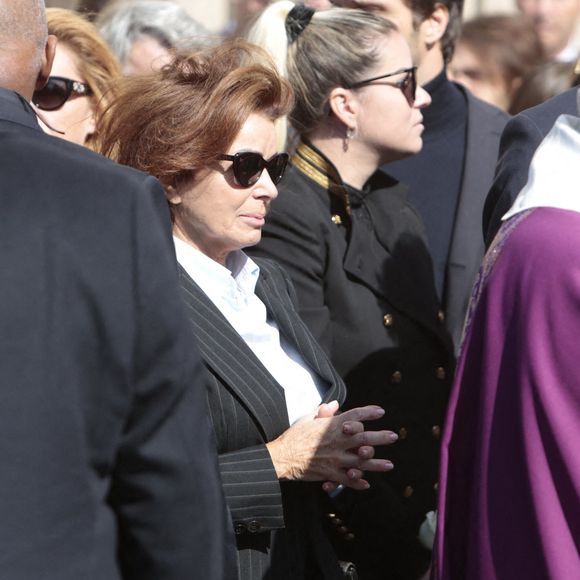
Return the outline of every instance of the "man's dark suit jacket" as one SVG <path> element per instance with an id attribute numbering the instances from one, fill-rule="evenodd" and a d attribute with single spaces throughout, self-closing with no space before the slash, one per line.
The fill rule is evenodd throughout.
<path id="1" fill-rule="evenodd" d="M 209 298 L 185 271 L 181 269 L 181 283 L 188 314 L 206 366 L 210 373 L 209 394 L 209 408 L 217 442 L 220 468 L 227 502 L 232 515 L 238 548 L 238 564 L 241 580 L 269 579 L 274 580 L 341 579 L 336 558 L 323 530 L 320 504 L 322 483 L 281 482 L 277 479 L 274 467 L 265 443 L 276 438 L 289 427 L 284 391 Z M 266 305 L 269 318 L 277 323 L 280 333 L 297 351 L 328 388 L 323 399 L 343 401 L 345 396 L 344 384 L 298 315 L 294 291 L 288 277 L 278 265 L 266 260 L 256 260 L 261 270 L 255 293 Z"/>
<path id="2" fill-rule="evenodd" d="M 482 213 L 486 195 L 493 180 L 493 174 L 497 158 L 501 133 L 509 118 L 507 114 L 475 97 L 461 85 L 455 84 L 462 92 L 467 104 L 465 151 L 456 151 L 457 161 L 464 161 L 459 195 L 451 234 L 451 238 L 445 273 L 445 288 L 442 303 L 445 314 L 445 324 L 452 337 L 457 352 L 460 343 L 464 321 L 467 310 L 473 284 L 485 251 L 483 239 L 479 232 Z M 429 172 L 430 158 L 412 156 L 399 162 L 400 167 L 403 164 L 414 171 Z M 445 135 L 439 136 L 430 135 L 431 146 L 448 147 Z M 387 164 L 381 168 L 388 173 L 391 167 Z M 400 174 L 393 172 L 394 176 L 404 182 Z M 437 103 L 438 108 L 446 105 Z"/>
<path id="3" fill-rule="evenodd" d="M 527 182 L 530 163 L 537 148 L 554 124 L 559 115 L 564 114 L 578 115 L 577 100 L 578 88 L 574 88 L 541 104 L 524 111 L 513 117 L 506 126 L 501 138 L 500 152 L 493 183 L 486 199 L 483 215 L 483 231 L 487 248 L 488 248 L 501 225 L 501 218 L 509 210 L 515 199 Z"/>
<path id="4" fill-rule="evenodd" d="M 0 578 L 7 580 L 176 580 L 225 578 L 225 509 L 203 394 L 204 372 L 183 315 L 164 193 L 155 179 L 117 165 L 85 149 L 43 134 L 28 103 L 15 93 L 0 88 L 0 423 Z"/>

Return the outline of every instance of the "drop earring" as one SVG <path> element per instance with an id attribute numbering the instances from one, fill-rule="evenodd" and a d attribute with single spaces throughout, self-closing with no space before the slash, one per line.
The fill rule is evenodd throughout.
<path id="1" fill-rule="evenodd" d="M 354 128 L 348 127 L 347 127 L 344 140 L 343 141 L 343 152 L 347 152 L 349 147 L 349 143 L 350 139 L 354 138 L 356 130 Z"/>

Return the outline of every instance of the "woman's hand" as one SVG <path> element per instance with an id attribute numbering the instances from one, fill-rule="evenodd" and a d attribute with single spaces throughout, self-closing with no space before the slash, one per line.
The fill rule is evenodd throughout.
<path id="1" fill-rule="evenodd" d="M 321 405 L 316 413 L 302 418 L 276 439 L 267 444 L 277 475 L 281 479 L 334 482 L 359 490 L 367 489 L 369 485 L 362 477 L 362 471 L 389 471 L 393 466 L 389 460 L 374 459 L 374 446 L 393 443 L 397 439 L 397 435 L 389 431 L 365 431 L 363 421 L 380 419 L 384 414 L 384 409 L 373 405 L 352 409 L 339 415 L 334 415 L 338 409 L 337 401 L 326 405 Z"/>

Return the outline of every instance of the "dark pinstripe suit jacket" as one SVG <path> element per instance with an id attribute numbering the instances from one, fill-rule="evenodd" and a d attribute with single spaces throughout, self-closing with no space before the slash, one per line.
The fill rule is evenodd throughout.
<path id="1" fill-rule="evenodd" d="M 322 493 L 319 483 L 279 482 L 265 444 L 276 438 L 289 427 L 288 418 L 283 390 L 217 308 L 195 282 L 181 268 L 180 277 L 184 298 L 204 362 L 210 374 L 208 394 L 209 408 L 217 443 L 222 478 L 226 499 L 232 516 L 237 539 L 239 572 L 242 579 L 298 580 L 304 578 L 340 579 L 335 556 L 322 528 L 322 517 L 319 502 Z M 278 325 L 280 332 L 297 350 L 309 366 L 329 387 L 323 399 L 343 401 L 345 394 L 344 384 L 296 312 L 293 286 L 288 277 L 278 265 L 268 260 L 256 260 L 260 267 L 260 275 L 255 292 L 266 306 L 268 314 Z"/>

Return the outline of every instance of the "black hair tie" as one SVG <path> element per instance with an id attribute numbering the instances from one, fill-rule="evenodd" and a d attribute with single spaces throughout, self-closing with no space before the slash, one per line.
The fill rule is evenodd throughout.
<path id="1" fill-rule="evenodd" d="M 295 5 L 288 14 L 285 21 L 285 28 L 288 38 L 290 44 L 292 44 L 303 31 L 311 20 L 315 12 L 315 10 L 309 7 L 302 5 Z"/>

